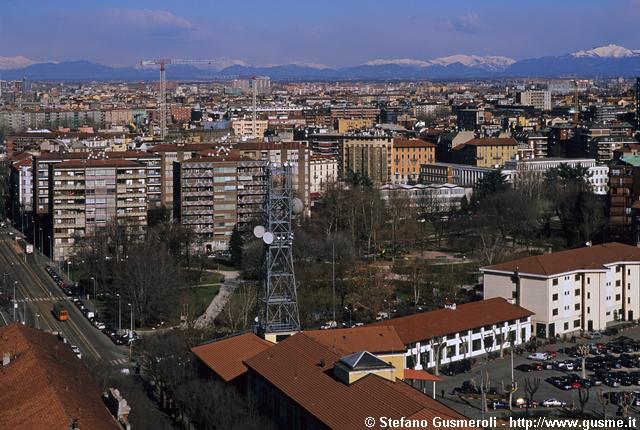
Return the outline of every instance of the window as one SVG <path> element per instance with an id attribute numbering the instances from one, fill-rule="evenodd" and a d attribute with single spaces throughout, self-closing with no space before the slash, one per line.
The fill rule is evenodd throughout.
<path id="1" fill-rule="evenodd" d="M 621 267 L 620 266 L 616 266 L 616 273 L 619 273 L 621 269 Z"/>
<path id="2" fill-rule="evenodd" d="M 557 316 L 558 314 L 558 309 L 556 308 L 552 310 L 552 314 L 553 316 Z"/>
<path id="3" fill-rule="evenodd" d="M 472 351 L 477 351 L 481 349 L 481 341 L 480 339 L 476 339 L 472 341 Z"/>
<path id="4" fill-rule="evenodd" d="M 590 292 L 588 292 L 587 295 L 587 299 L 590 299 Z"/>
<path id="5" fill-rule="evenodd" d="M 575 289 L 575 296 L 579 296 L 580 294 L 580 289 Z"/>
<path id="6" fill-rule="evenodd" d="M 587 307 L 587 314 L 590 314 L 590 307 Z"/>
<path id="7" fill-rule="evenodd" d="M 570 323 L 566 322 L 564 324 L 564 329 L 565 331 L 569 329 L 569 324 Z"/>
<path id="8" fill-rule="evenodd" d="M 579 320 L 574 320 L 573 323 L 573 327 L 576 328 L 580 326 L 580 320 L 578 319 Z"/>
<path id="9" fill-rule="evenodd" d="M 574 281 L 579 281 L 580 279 L 580 274 L 576 274 L 574 278 L 576 280 Z"/>
<path id="10" fill-rule="evenodd" d="M 556 293 L 555 292 L 552 296 L 552 300 L 555 301 L 559 300 L 558 299 L 558 294 Z"/>
<path id="11" fill-rule="evenodd" d="M 591 278 L 587 277 L 587 284 L 590 285 L 590 279 Z"/>
<path id="12" fill-rule="evenodd" d="M 620 300 L 621 296 L 620 294 L 616 294 L 615 300 L 618 301 Z"/>
<path id="13" fill-rule="evenodd" d="M 559 279 L 555 278 L 552 283 L 554 286 L 558 285 L 558 280 Z"/>
<path id="14" fill-rule="evenodd" d="M 616 280 L 616 287 L 617 287 L 621 286 L 621 282 L 620 280 Z"/>
<path id="15" fill-rule="evenodd" d="M 580 310 L 580 304 L 578 303 L 576 303 L 574 307 L 575 310 Z"/>

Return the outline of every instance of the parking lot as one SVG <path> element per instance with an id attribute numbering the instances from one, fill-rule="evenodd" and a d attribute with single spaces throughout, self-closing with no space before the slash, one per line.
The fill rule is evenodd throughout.
<path id="1" fill-rule="evenodd" d="M 559 343 L 542 346 L 537 352 L 552 352 L 548 360 L 532 360 L 527 358 L 531 353 L 513 354 L 514 376 L 518 388 L 512 399 L 525 398 L 525 378 L 540 380 L 539 388 L 532 398 L 541 404 L 545 399 L 556 399 L 567 405 L 563 407 L 537 407 L 532 410 L 544 411 L 545 415 L 552 413 L 559 415 L 573 408 L 579 411 L 580 406 L 578 394 L 580 385 L 589 390 L 589 398 L 584 411 L 600 417 L 603 408 L 598 399 L 599 391 L 607 396 L 611 392 L 633 392 L 640 403 L 640 327 L 633 327 L 612 336 L 603 336 L 597 339 L 578 338 L 575 343 Z M 439 398 L 443 389 L 445 393 L 444 403 L 471 418 L 482 418 L 480 395 L 471 393 L 474 384 L 466 383 L 467 394 L 459 393 L 460 388 L 467 381 L 480 382 L 481 372 L 488 373 L 490 387 L 495 388 L 498 393 L 504 393 L 503 387 L 508 387 L 511 382 L 511 361 L 509 352 L 505 351 L 503 358 L 489 360 L 485 357 L 480 357 L 469 372 L 451 376 L 440 376 L 444 379 L 437 384 L 437 394 Z M 578 344 L 587 344 L 591 349 L 586 368 L 586 380 L 581 380 L 581 359 L 577 357 L 574 350 Z M 619 407 L 615 403 L 615 398 L 606 407 L 608 417 L 615 417 Z M 490 406 L 487 415 L 507 416 L 510 411 L 503 409 L 493 410 Z M 629 410 L 629 416 L 640 417 L 640 407 L 633 405 Z M 523 371 L 522 365 L 536 365 L 538 370 Z M 621 338 L 620 343 L 611 343 Z"/>

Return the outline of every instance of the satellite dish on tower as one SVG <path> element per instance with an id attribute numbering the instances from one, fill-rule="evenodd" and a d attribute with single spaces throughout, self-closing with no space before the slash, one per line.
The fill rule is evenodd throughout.
<path id="1" fill-rule="evenodd" d="M 303 212 L 304 206 L 303 202 L 298 198 L 296 197 L 291 200 L 292 212 L 295 214 L 299 214 Z"/>
<path id="2" fill-rule="evenodd" d="M 254 236 L 257 238 L 261 238 L 263 237 L 265 233 L 265 229 L 263 226 L 259 225 L 258 225 L 254 227 L 253 232 Z"/>
<path id="3" fill-rule="evenodd" d="M 270 232 L 265 232 L 262 238 L 264 243 L 268 245 L 272 244 L 274 239 L 274 237 L 272 233 Z"/>

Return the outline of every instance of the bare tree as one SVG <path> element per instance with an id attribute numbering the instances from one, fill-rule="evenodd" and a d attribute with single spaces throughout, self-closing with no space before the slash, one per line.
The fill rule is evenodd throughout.
<path id="1" fill-rule="evenodd" d="M 540 378 L 532 378 L 526 377 L 524 381 L 525 386 L 524 388 L 526 396 L 527 404 L 527 413 L 533 400 L 535 394 L 538 390 L 540 386 Z"/>
<path id="2" fill-rule="evenodd" d="M 435 364 L 434 373 L 437 377 L 439 374 L 439 367 L 441 359 L 441 353 L 443 349 L 447 346 L 447 344 L 443 337 L 438 337 L 434 339 L 430 339 L 429 343 L 431 351 L 432 351 Z"/>
<path id="3" fill-rule="evenodd" d="M 490 382 L 489 373 L 485 370 L 481 370 L 478 381 L 474 379 L 471 380 L 472 384 L 479 390 L 481 394 L 482 410 L 483 414 L 487 412 L 487 395 L 489 391 L 490 387 Z"/>
<path id="4" fill-rule="evenodd" d="M 581 344 L 577 346 L 577 353 L 578 355 L 581 359 L 581 368 L 582 366 L 581 376 L 583 379 L 586 378 L 586 359 L 589 354 L 590 350 L 589 346 L 586 344 Z"/>
<path id="5" fill-rule="evenodd" d="M 624 391 L 619 393 L 618 401 L 618 405 L 621 413 L 622 418 L 626 418 L 628 416 L 628 412 L 630 408 L 634 403 L 634 394 L 628 391 Z"/>
<path id="6" fill-rule="evenodd" d="M 605 419 L 607 418 L 607 411 L 606 407 L 608 406 L 609 402 L 607 398 L 606 398 L 602 389 L 600 389 L 597 393 L 597 400 L 602 410 L 602 418 Z"/>
<path id="7" fill-rule="evenodd" d="M 229 300 L 223 308 L 222 314 L 226 328 L 232 333 L 249 328 L 251 323 L 252 318 L 256 315 L 257 296 L 258 292 L 255 283 L 246 281 L 241 283 L 232 294 Z"/>

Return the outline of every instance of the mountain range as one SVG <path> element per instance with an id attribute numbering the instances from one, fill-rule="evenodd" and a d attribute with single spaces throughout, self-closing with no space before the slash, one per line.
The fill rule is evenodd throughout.
<path id="1" fill-rule="evenodd" d="M 640 76 L 640 50 L 634 50 L 616 45 L 606 45 L 563 55 L 517 60 L 503 56 L 455 55 L 427 60 L 407 58 L 399 59 L 375 59 L 359 65 L 337 68 L 311 64 L 292 64 L 261 66 L 252 66 L 237 60 L 217 63 L 230 66 L 222 68 L 201 67 L 190 65 L 169 65 L 167 73 L 168 79 L 183 80 L 199 80 L 239 76 L 265 75 L 277 80 L 343 80 L 448 79 L 494 78 L 508 77 L 617 76 Z M 109 80 L 156 80 L 158 75 L 157 69 L 132 67 L 112 67 L 86 61 L 71 61 L 39 63 L 24 57 L 0 57 L 0 79 L 20 79 L 66 81 Z"/>

